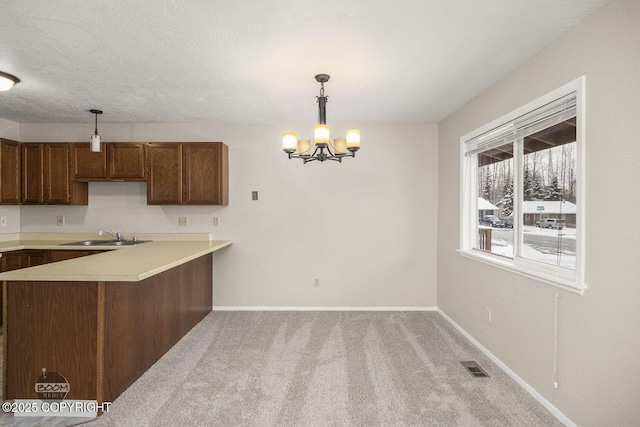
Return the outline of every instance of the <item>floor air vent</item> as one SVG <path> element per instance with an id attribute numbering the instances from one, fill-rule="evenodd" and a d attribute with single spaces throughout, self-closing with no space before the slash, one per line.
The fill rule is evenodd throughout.
<path id="1" fill-rule="evenodd" d="M 461 364 L 467 369 L 469 373 L 475 377 L 489 377 L 489 375 L 474 361 L 462 361 Z"/>

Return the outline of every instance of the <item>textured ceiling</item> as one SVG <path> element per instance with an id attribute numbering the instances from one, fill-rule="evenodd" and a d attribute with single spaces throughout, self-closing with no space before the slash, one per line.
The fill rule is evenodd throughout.
<path id="1" fill-rule="evenodd" d="M 195 122 L 253 124 L 306 122 L 316 120 L 318 87 L 313 75 L 324 72 L 332 76 L 325 89 L 328 96 L 327 115 L 328 123 L 431 123 L 440 121 L 607 2 L 601 0 L 325 0 L 321 2 L 304 0 L 58 0 L 0 0 L 0 70 L 19 76 L 22 81 L 9 92 L 0 92 L 0 117 L 20 123 L 80 123 L 93 121 L 89 108 L 105 110 L 99 122 L 158 123 L 190 123 Z"/>

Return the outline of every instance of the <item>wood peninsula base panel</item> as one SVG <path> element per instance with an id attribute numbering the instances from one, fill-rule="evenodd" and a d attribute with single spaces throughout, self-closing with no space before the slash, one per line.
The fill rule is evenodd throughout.
<path id="1" fill-rule="evenodd" d="M 96 372 L 97 341 L 96 336 L 98 320 L 98 283 L 76 282 L 5 282 L 3 286 L 5 298 L 4 349 L 3 395 L 5 400 L 22 398 L 29 399 L 37 399 L 35 385 L 43 374 L 42 369 L 46 369 L 48 373 L 55 372 L 62 374 L 70 384 L 68 399 L 96 399 L 98 386 Z"/>
<path id="2" fill-rule="evenodd" d="M 111 401 L 124 391 L 212 310 L 212 255 L 210 254 L 140 282 L 114 282 L 105 284 L 104 363 L 104 401 Z"/>
<path id="3" fill-rule="evenodd" d="M 69 384 L 67 399 L 82 399 L 109 402 L 114 400 L 212 310 L 212 254 L 208 254 L 139 282 L 50 282 L 12 281 L 3 283 L 5 302 L 3 389 L 4 399 L 37 399 L 35 384 L 42 374 L 42 368 L 64 375 Z"/>

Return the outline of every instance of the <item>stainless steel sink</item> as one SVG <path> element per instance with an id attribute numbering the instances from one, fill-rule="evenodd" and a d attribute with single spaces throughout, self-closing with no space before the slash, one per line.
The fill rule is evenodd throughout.
<path id="1" fill-rule="evenodd" d="M 59 245 L 76 246 L 132 246 L 138 244 L 149 242 L 145 240 L 136 240 L 138 241 L 130 240 L 85 240 L 83 241 L 61 244 Z"/>

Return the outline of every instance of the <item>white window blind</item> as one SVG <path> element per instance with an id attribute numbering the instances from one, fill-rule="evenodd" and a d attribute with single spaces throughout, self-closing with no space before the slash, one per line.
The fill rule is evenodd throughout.
<path id="1" fill-rule="evenodd" d="M 508 143 L 535 133 L 576 116 L 576 93 L 574 92 L 544 105 L 511 121 L 507 122 L 469 140 L 465 141 L 465 155 L 475 154 L 481 152 L 504 145 Z"/>

